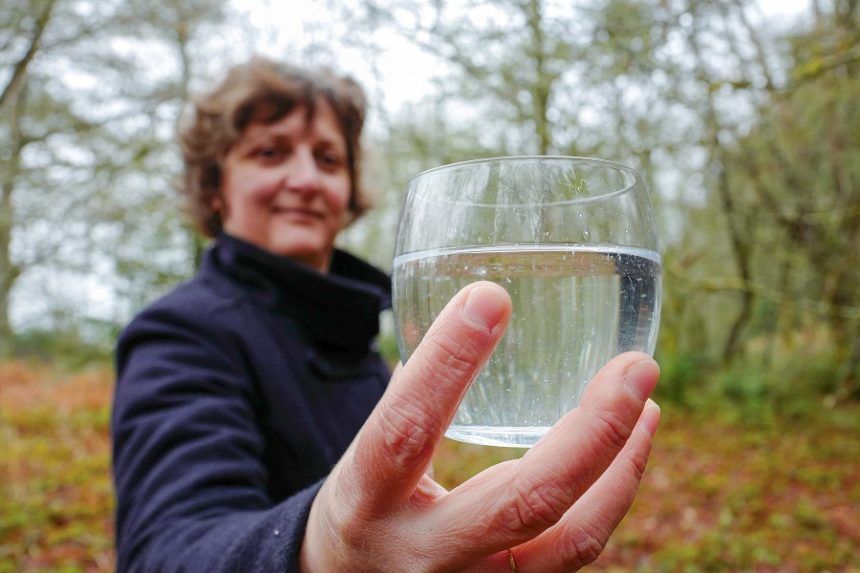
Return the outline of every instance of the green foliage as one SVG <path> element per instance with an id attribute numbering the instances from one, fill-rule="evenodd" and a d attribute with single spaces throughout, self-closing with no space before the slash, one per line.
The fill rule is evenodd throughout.
<path id="1" fill-rule="evenodd" d="M 12 341 L 13 355 L 20 359 L 34 360 L 46 363 L 51 363 L 70 369 L 75 370 L 94 365 L 103 365 L 110 361 L 113 348 L 109 341 L 115 340 L 116 330 L 111 324 L 109 334 L 99 334 L 87 340 L 78 329 L 64 330 L 47 330 L 35 329 L 26 331 L 16 335 Z"/>
<path id="2" fill-rule="evenodd" d="M 396 364 L 400 359 L 396 338 L 395 335 L 388 335 L 380 336 L 377 342 L 381 357 L 389 364 Z"/>
<path id="3" fill-rule="evenodd" d="M 785 356 L 780 364 L 766 365 L 752 361 L 738 362 L 715 377 L 711 394 L 717 394 L 718 398 L 724 399 L 734 406 L 732 415 L 740 421 L 747 423 L 772 423 L 775 418 L 802 421 L 815 415 L 825 407 L 825 397 L 835 392 L 838 373 L 838 363 L 831 354 Z"/>
<path id="4" fill-rule="evenodd" d="M 380 190 L 379 208 L 345 232 L 339 242 L 385 268 L 390 265 L 398 210 L 408 180 L 420 170 L 443 163 L 491 155 L 541 152 L 599 155 L 639 166 L 652 187 L 665 246 L 665 294 L 659 353 L 664 369 L 663 398 L 689 405 L 704 390 L 745 405 L 781 401 L 779 375 L 767 371 L 804 347 L 779 342 L 817 323 L 832 331 L 820 362 L 834 361 L 801 387 L 844 398 L 858 394 L 860 319 L 860 263 L 857 258 L 860 175 L 856 13 L 849 17 L 845 3 L 820 3 L 813 25 L 783 32 L 755 19 L 755 8 L 741 2 L 609 0 L 562 10 L 552 3 L 486 0 L 476 12 L 451 3 L 428 4 L 412 0 L 331 2 L 328 6 L 350 38 L 326 37 L 331 55 L 357 50 L 375 62 L 381 32 L 414 44 L 441 64 L 426 95 L 396 110 L 377 100 L 368 186 Z M 181 221 L 173 188 L 180 165 L 173 133 L 182 104 L 203 78 L 221 76 L 225 60 L 207 41 L 236 20 L 221 0 L 134 1 L 122 3 L 55 3 L 37 57 L 28 66 L 25 89 L 0 109 L 0 154 L 14 159 L 0 168 L 7 196 L 14 189 L 16 200 L 0 204 L 0 222 L 11 222 L 17 248 L 0 227 L 0 336 L 10 339 L 2 324 L 13 283 L 32 285 L 38 269 L 61 270 L 77 277 L 103 276 L 115 305 L 111 319 L 118 322 L 192 272 L 200 241 Z M 16 0 L 2 9 L 14 26 L 3 30 L 2 62 L 15 67 L 38 26 L 32 9 L 49 5 Z M 58 335 L 18 333 L 19 349 L 29 356 L 96 357 L 99 349 L 79 348 L 74 326 L 60 325 Z M 63 286 L 46 288 L 47 306 L 75 307 L 74 321 L 87 321 L 90 305 L 64 299 Z M 137 53 L 158 53 L 158 70 Z M 99 329 L 106 349 L 116 329 Z M 395 357 L 393 341 L 381 340 L 387 358 Z M 310 45 L 303 63 L 316 64 Z"/>
<path id="5" fill-rule="evenodd" d="M 10 339 L 9 304 L 20 290 L 44 289 L 43 307 L 25 318 L 24 328 L 48 328 L 42 317 L 57 308 L 74 307 L 78 322 L 106 318 L 104 312 L 97 316 L 90 307 L 104 308 L 105 298 L 113 303 L 109 319 L 122 322 L 156 294 L 191 274 L 197 239 L 183 223 L 174 189 L 180 165 L 174 132 L 183 105 L 205 59 L 224 61 L 206 44 L 228 15 L 225 0 L 166 0 L 156 4 L 134 0 L 123 2 L 11 1 L 1 6 L 0 62 L 11 71 L 0 79 L 3 98 L 0 107 L 0 180 L 0 343 Z M 97 305 L 89 304 L 96 295 L 80 285 L 95 282 L 103 289 Z M 0 344 L 0 355 L 9 350 Z"/>
<path id="6" fill-rule="evenodd" d="M 656 398 L 661 401 L 665 400 L 673 404 L 681 406 L 688 406 L 692 404 L 695 395 L 702 391 L 707 375 L 707 367 L 700 354 L 683 353 L 665 354 L 659 353 L 656 357 L 661 367 L 661 379 L 655 394 Z"/>
<path id="7" fill-rule="evenodd" d="M 841 365 L 834 354 L 831 346 L 803 353 L 780 353 L 775 358 L 769 354 L 750 354 L 727 365 L 704 361 L 699 354 L 677 353 L 659 353 L 657 358 L 661 366 L 661 379 L 654 396 L 658 402 L 690 412 L 704 413 L 714 411 L 734 423 L 752 426 L 770 427 L 779 421 L 794 421 L 799 423 L 816 417 L 833 407 L 833 396 L 837 390 Z"/>

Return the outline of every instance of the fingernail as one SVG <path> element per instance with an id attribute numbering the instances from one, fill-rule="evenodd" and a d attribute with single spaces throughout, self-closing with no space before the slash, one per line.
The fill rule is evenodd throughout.
<path id="1" fill-rule="evenodd" d="M 655 435 L 660 420 L 661 412 L 660 406 L 654 401 L 649 398 L 646 402 L 643 413 L 640 419 L 639 425 L 652 437 Z"/>
<path id="2" fill-rule="evenodd" d="M 627 370 L 625 381 L 637 397 L 643 401 L 648 398 L 656 385 L 659 375 L 659 367 L 656 362 L 651 359 L 647 359 L 636 363 Z"/>
<path id="3" fill-rule="evenodd" d="M 503 288 L 492 283 L 483 283 L 474 287 L 469 293 L 463 309 L 465 315 L 471 322 L 488 329 L 494 328 L 501 320 L 506 309 L 506 301 L 507 295 Z"/>

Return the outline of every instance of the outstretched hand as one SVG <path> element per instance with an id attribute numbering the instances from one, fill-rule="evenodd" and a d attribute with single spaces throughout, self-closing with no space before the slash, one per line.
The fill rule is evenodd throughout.
<path id="1" fill-rule="evenodd" d="M 630 352 L 614 358 L 593 378 L 579 406 L 567 414 L 524 457 L 492 466 L 449 492 L 425 475 L 433 454 L 462 397 L 503 334 L 511 314 L 511 301 L 504 288 L 484 281 L 464 288 L 446 306 L 406 365 L 395 372 L 388 389 L 343 457 L 331 472 L 312 505 L 300 556 L 303 573 L 342 571 L 453 571 L 510 573 L 507 550 L 511 549 L 520 573 L 572 571 L 594 561 L 635 498 L 659 419 L 659 408 L 648 398 L 659 377 L 658 365 L 647 355 Z"/>

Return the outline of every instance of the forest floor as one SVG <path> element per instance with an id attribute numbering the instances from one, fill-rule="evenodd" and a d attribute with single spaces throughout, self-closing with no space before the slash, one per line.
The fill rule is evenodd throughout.
<path id="1" fill-rule="evenodd" d="M 761 423 L 731 415 L 730 404 L 715 406 L 712 412 L 682 410 L 663 403 L 663 419 L 638 499 L 599 560 L 585 571 L 709 573 L 713 572 L 860 573 L 860 409 L 860 405 L 816 409 L 818 413 L 799 419 Z M 0 363 L 0 573 L 41 571 L 54 572 L 113 571 L 114 563 L 112 544 L 113 510 L 108 431 L 112 376 L 106 367 L 69 374 L 54 368 L 15 362 Z M 496 462 L 520 455 L 522 451 L 464 445 L 445 440 L 434 462 L 437 479 L 450 488 Z"/>

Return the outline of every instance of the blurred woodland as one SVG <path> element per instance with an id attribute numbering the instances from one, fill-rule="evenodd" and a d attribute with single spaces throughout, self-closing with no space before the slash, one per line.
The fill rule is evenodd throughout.
<path id="1" fill-rule="evenodd" d="M 756 1 L 738 0 L 319 0 L 304 33 L 274 55 L 308 66 L 324 65 L 356 76 L 371 96 L 367 181 L 378 193 L 378 208 L 342 234 L 342 246 L 390 269 L 398 211 L 408 179 L 427 167 L 478 157 L 529 154 L 596 156 L 631 164 L 645 173 L 658 214 L 663 245 L 665 289 L 658 351 L 663 373 L 658 397 L 668 413 L 667 452 L 655 454 L 680 472 L 661 474 L 681 490 L 646 483 L 658 500 L 690 499 L 670 518 L 653 498 L 645 501 L 662 537 L 625 538 L 604 564 L 613 571 L 858 571 L 849 557 L 860 552 L 857 521 L 860 381 L 860 1 L 811 0 L 792 18 L 771 16 Z M 187 100 L 260 47 L 263 38 L 277 33 L 277 21 L 264 29 L 237 4 L 221 0 L 5 0 L 0 6 L 0 435 L 7 493 L 0 507 L 0 569 L 109 570 L 110 494 L 105 433 L 110 389 L 109 361 L 114 336 L 138 309 L 193 273 L 206 243 L 183 220 L 174 188 L 181 166 L 174 137 Z M 392 104 L 380 55 L 407 45 L 433 62 L 428 81 L 406 103 Z M 759 522 L 732 521 L 784 479 L 787 490 L 808 501 L 808 508 L 764 511 Z M 734 490 L 730 480 L 714 483 L 743 452 L 776 453 L 752 480 L 760 490 Z M 685 511 L 706 499 L 719 504 L 736 491 L 734 513 L 699 507 L 707 535 L 680 543 Z M 101 489 L 73 495 L 88 529 L 68 534 L 69 512 L 44 509 L 88 483 Z M 456 484 L 458 464 L 473 473 L 491 459 L 451 447 L 442 474 Z M 70 485 L 54 465 L 26 466 L 32 451 L 84 464 Z M 46 528 L 72 544 L 71 553 L 44 558 Z M 698 467 L 705 484 L 682 478 L 686 459 L 714 454 Z M 776 528 L 790 537 L 774 547 L 752 533 Z M 817 540 L 818 554 L 792 542 L 803 537 Z M 704 445 L 715 432 L 738 441 Z M 392 357 L 397 353 L 390 333 L 381 341 Z M 65 383 L 89 388 L 65 396 Z M 71 435 L 88 436 L 86 444 L 65 442 Z M 638 530 L 649 531 L 646 517 L 635 518 Z"/>

